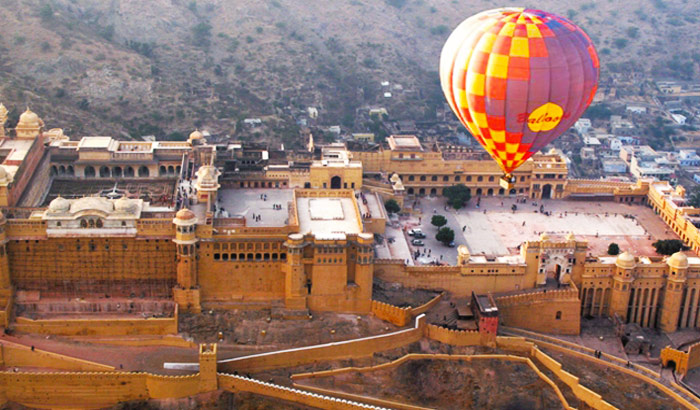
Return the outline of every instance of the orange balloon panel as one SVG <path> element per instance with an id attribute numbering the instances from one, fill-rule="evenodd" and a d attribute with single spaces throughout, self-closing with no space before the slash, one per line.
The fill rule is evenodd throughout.
<path id="1" fill-rule="evenodd" d="M 466 19 L 453 32 L 444 45 L 440 60 L 440 78 L 443 91 L 451 108 L 469 131 L 499 164 L 505 173 L 510 173 L 536 152 L 570 128 L 590 104 L 596 92 L 599 75 L 599 59 L 590 38 L 578 27 L 565 18 L 539 10 L 516 8 L 503 8 L 483 12 Z"/>

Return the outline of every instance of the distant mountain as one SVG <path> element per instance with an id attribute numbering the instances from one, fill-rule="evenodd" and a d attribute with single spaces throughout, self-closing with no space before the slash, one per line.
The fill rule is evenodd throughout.
<path id="1" fill-rule="evenodd" d="M 503 4 L 491 1 L 405 0 L 334 0 L 330 1 L 274 0 L 195 1 L 173 0 L 0 0 L 0 100 L 18 115 L 26 103 L 43 116 L 48 126 L 65 128 L 71 136 L 98 134 L 133 136 L 154 134 L 161 138 L 184 138 L 196 125 L 216 133 L 238 135 L 242 118 L 253 116 L 271 119 L 259 139 L 280 135 L 288 143 L 294 143 L 298 130 L 290 115 L 312 105 L 319 108 L 319 123 L 361 129 L 363 125 L 356 114 L 361 106 L 386 106 L 391 118 L 433 118 L 435 106 L 442 103 L 436 71 L 441 47 L 449 32 L 466 16 Z M 697 78 L 700 10 L 694 0 L 643 0 L 632 3 L 621 0 L 586 1 L 540 1 L 536 6 L 571 18 L 588 32 L 596 43 L 605 69 L 627 72 L 634 69 L 671 77 Z M 381 81 L 391 81 L 390 87 L 382 89 Z M 392 98 L 383 98 L 383 92 L 392 92 Z"/>

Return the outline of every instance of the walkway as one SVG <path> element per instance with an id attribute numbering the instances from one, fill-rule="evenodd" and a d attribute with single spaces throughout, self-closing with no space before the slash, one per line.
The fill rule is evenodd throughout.
<path id="1" fill-rule="evenodd" d="M 582 353 L 590 357 L 591 361 L 601 360 L 618 369 L 626 368 L 638 374 L 642 378 L 649 378 L 661 384 L 688 402 L 693 404 L 690 408 L 696 408 L 700 407 L 700 398 L 696 397 L 693 393 L 676 383 L 674 372 L 663 369 L 660 373 L 656 372 L 638 364 L 629 362 L 612 355 L 602 352 L 599 358 L 595 358 L 595 350 L 547 335 L 521 329 L 502 326 L 499 329 L 499 333 L 510 336 L 522 337 L 545 348 L 554 346 L 566 350 Z"/>

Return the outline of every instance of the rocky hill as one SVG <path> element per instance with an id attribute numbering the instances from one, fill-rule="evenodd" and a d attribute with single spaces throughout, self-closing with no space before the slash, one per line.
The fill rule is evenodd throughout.
<path id="1" fill-rule="evenodd" d="M 65 128 L 73 137 L 89 134 L 136 136 L 154 134 L 161 138 L 181 138 L 198 125 L 220 134 L 236 135 L 241 119 L 251 116 L 264 117 L 269 121 L 261 138 L 277 136 L 293 144 L 299 131 L 290 114 L 309 106 L 319 107 L 319 124 L 341 124 L 356 131 L 363 128 L 356 114 L 359 107 L 386 105 L 392 118 L 434 118 L 435 107 L 442 102 L 436 71 L 442 43 L 459 21 L 478 11 L 504 5 L 490 0 L 335 0 L 331 1 L 265 0 L 0 0 L 0 99 L 17 116 L 26 103 L 42 115 L 49 126 Z M 700 53 L 693 49 L 699 40 L 700 7 L 688 0 L 606 0 L 589 2 L 544 0 L 533 6 L 568 16 L 585 29 L 596 42 L 605 72 L 634 70 L 674 78 L 695 78 Z M 391 99 L 384 99 L 380 83 L 385 80 L 402 86 Z"/>

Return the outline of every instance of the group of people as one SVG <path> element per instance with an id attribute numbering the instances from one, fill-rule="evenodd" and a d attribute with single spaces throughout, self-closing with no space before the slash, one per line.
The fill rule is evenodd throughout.
<path id="1" fill-rule="evenodd" d="M 194 188 L 191 186 L 187 187 L 181 184 L 179 184 L 177 191 L 176 203 L 178 209 L 182 207 L 188 207 L 192 205 L 192 201 L 191 197 L 194 193 Z"/>

